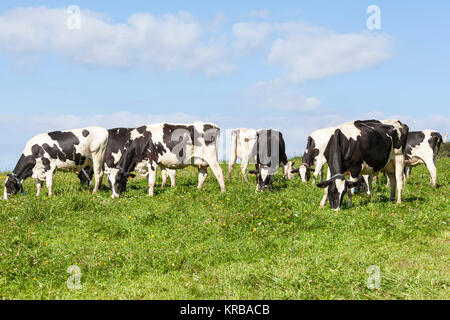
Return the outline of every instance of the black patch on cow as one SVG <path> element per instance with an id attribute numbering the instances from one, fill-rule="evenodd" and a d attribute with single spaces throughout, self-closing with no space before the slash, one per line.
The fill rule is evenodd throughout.
<path id="1" fill-rule="evenodd" d="M 302 159 L 302 163 L 306 164 L 309 169 L 314 163 L 314 159 L 319 155 L 319 150 L 316 146 L 315 141 L 311 136 L 309 136 L 307 142 L 307 150 L 303 155 Z"/>
<path id="2" fill-rule="evenodd" d="M 443 140 L 441 135 L 437 132 L 432 132 L 431 135 L 430 139 L 428 141 L 429 144 L 435 155 L 436 154 L 439 152 L 439 151 L 441 144 Z"/>
<path id="3" fill-rule="evenodd" d="M 108 167 L 112 168 L 117 164 L 116 161 L 112 155 L 113 153 L 116 154 L 121 152 L 122 156 L 127 144 L 130 140 L 131 132 L 135 128 L 116 128 L 108 130 L 108 142 L 105 154 L 105 163 Z"/>
<path id="4" fill-rule="evenodd" d="M 220 130 L 219 128 L 213 125 L 209 124 L 204 124 L 203 129 L 203 135 L 206 146 L 216 143 L 216 140 Z"/>
<path id="5" fill-rule="evenodd" d="M 174 125 L 165 123 L 163 126 L 163 141 L 167 148 L 172 152 L 176 145 L 181 148 L 179 156 L 182 157 L 182 152 L 186 145 L 194 143 L 195 127 L 192 125 L 187 126 L 183 125 Z M 178 134 L 182 132 L 181 130 L 185 131 L 187 135 L 181 136 L 183 135 Z M 173 135 L 175 131 L 177 131 L 177 137 Z M 190 140 L 186 138 L 190 138 Z M 197 135 L 198 138 L 198 132 Z"/>
<path id="6" fill-rule="evenodd" d="M 82 165 L 86 159 L 76 152 L 75 146 L 80 144 L 80 142 L 77 136 L 71 132 L 66 132 L 56 131 L 48 133 L 51 139 L 57 141 L 57 144 L 63 155 L 58 154 L 58 158 L 62 161 L 70 160 L 74 161 L 78 165 Z"/>
<path id="7" fill-rule="evenodd" d="M 412 155 L 412 149 L 416 147 L 421 144 L 424 140 L 425 138 L 425 134 L 421 131 L 412 131 L 414 132 L 409 132 L 407 139 L 405 153 L 405 160 L 410 160 Z"/>
<path id="8" fill-rule="evenodd" d="M 151 132 L 146 130 L 146 126 L 143 126 L 136 129 L 142 136 L 138 137 L 133 140 L 129 140 L 126 145 L 125 149 L 120 160 L 118 161 L 117 166 L 123 168 L 126 172 L 130 172 L 134 170 L 136 164 L 146 159 L 157 160 L 158 154 L 155 146 L 153 145 Z"/>
<path id="9" fill-rule="evenodd" d="M 86 137 L 90 134 L 88 130 L 84 129 L 82 132 L 83 137 Z"/>

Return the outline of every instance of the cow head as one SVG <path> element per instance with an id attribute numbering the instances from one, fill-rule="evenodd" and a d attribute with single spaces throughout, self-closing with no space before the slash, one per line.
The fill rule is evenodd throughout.
<path id="1" fill-rule="evenodd" d="M 134 178 L 136 176 L 126 171 L 123 168 L 119 167 L 117 168 L 110 169 L 108 176 L 108 184 L 112 191 L 112 198 L 119 198 L 122 193 L 126 191 L 126 187 L 128 179 L 130 178 Z"/>
<path id="2" fill-rule="evenodd" d="M 24 193 L 23 189 L 23 185 L 16 175 L 12 174 L 8 174 L 5 183 L 4 195 L 3 200 L 7 200 L 9 195 L 15 195 L 20 192 Z"/>
<path id="3" fill-rule="evenodd" d="M 87 166 L 83 168 L 78 172 L 76 174 L 80 181 L 80 184 L 83 185 L 87 186 L 91 185 L 93 176 L 94 173 L 92 168 L 89 166 Z"/>
<path id="4" fill-rule="evenodd" d="M 337 174 L 332 177 L 328 180 L 317 184 L 317 187 L 322 188 L 327 188 L 329 201 L 331 206 L 333 210 L 339 210 L 342 204 L 343 199 L 346 192 L 351 188 L 358 186 L 361 180 L 355 182 L 347 181 L 343 174 Z"/>
<path id="5" fill-rule="evenodd" d="M 269 189 L 269 191 L 272 191 L 272 185 L 274 178 L 274 173 L 271 172 L 271 167 L 259 166 L 256 170 L 250 171 L 251 174 L 256 175 L 257 185 L 259 191 L 266 191 L 264 190 Z"/>

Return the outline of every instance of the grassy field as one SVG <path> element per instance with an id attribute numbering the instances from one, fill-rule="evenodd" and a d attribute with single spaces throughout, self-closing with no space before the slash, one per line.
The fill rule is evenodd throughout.
<path id="1" fill-rule="evenodd" d="M 298 177 L 288 182 L 280 174 L 276 177 L 274 193 L 255 193 L 255 177 L 245 184 L 236 167 L 233 182 L 226 181 L 228 191 L 222 195 L 211 171 L 202 191 L 196 191 L 197 173 L 192 167 L 178 172 L 176 188 L 156 189 L 156 196 L 148 199 L 145 179 L 137 178 L 130 183 L 128 192 L 122 199 L 112 200 L 106 188 L 97 195 L 91 195 L 88 190 L 81 190 L 74 174 L 57 173 L 54 185 L 55 196 L 36 198 L 34 182 L 30 179 L 25 182 L 26 195 L 14 197 L 8 202 L 0 201 L 0 299 L 287 299 L 450 299 L 450 265 L 450 159 L 438 159 L 438 190 L 429 187 L 429 174 L 424 166 L 415 168 L 403 194 L 403 203 L 398 205 L 388 202 L 389 191 L 379 183 L 375 185 L 373 196 L 360 195 L 355 198 L 353 207 L 336 212 L 328 208 L 318 209 L 323 190 L 309 184 L 303 184 Z M 70 291 L 65 283 L 71 275 L 66 270 L 73 264 L 81 269 L 81 289 Z M 380 268 L 381 281 L 379 289 L 368 289 L 368 268 L 373 265 Z"/>

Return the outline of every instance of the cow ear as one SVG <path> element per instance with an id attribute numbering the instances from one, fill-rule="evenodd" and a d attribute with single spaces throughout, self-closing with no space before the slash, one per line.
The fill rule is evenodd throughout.
<path id="1" fill-rule="evenodd" d="M 291 173 L 299 173 L 299 169 L 297 168 L 296 168 L 292 170 L 291 169 Z"/>
<path id="2" fill-rule="evenodd" d="M 329 186 L 332 182 L 332 180 L 329 180 L 321 182 L 315 185 L 318 187 L 321 188 L 325 188 Z"/>
<path id="3" fill-rule="evenodd" d="M 251 173 L 249 174 L 255 175 L 259 172 L 255 170 L 252 170 L 248 172 Z"/>
<path id="4" fill-rule="evenodd" d="M 126 173 L 126 174 L 129 180 L 130 179 L 134 178 L 137 176 L 134 174 L 130 173 Z"/>

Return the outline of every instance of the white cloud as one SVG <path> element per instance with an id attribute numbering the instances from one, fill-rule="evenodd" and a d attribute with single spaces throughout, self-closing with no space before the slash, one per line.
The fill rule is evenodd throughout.
<path id="1" fill-rule="evenodd" d="M 267 53 L 267 63 L 282 67 L 285 73 L 279 77 L 299 83 L 372 67 L 391 57 L 392 38 L 385 34 L 366 32 L 341 34 L 331 30 L 296 21 L 280 22 L 251 21 L 235 23 L 230 33 L 220 29 L 226 18 L 219 12 L 210 24 L 205 27 L 190 13 L 181 11 L 175 14 L 154 15 L 149 13 L 135 13 L 129 16 L 126 23 L 115 23 L 107 16 L 88 10 L 81 10 L 81 29 L 70 30 L 67 26 L 69 15 L 66 10 L 43 7 L 20 7 L 6 12 L 0 18 L 0 49 L 10 54 L 20 63 L 32 61 L 42 53 L 52 53 L 69 62 L 108 68 L 124 68 L 136 66 L 143 66 L 167 71 L 180 70 L 191 72 L 201 72 L 209 76 L 213 76 L 232 72 L 237 69 L 237 61 L 244 56 L 255 53 Z M 267 17 L 271 12 L 257 10 L 252 12 L 252 16 Z"/>
<path id="2" fill-rule="evenodd" d="M 236 50 L 245 52 L 251 49 L 260 49 L 261 47 L 268 46 L 268 42 L 271 35 L 273 31 L 273 27 L 270 23 L 260 22 L 247 22 L 243 23 L 238 23 L 234 24 L 232 30 L 235 40 L 234 46 Z"/>
<path id="3" fill-rule="evenodd" d="M 0 48 L 18 58 L 31 56 L 41 53 L 54 53 L 64 59 L 76 63 L 103 67 L 120 68 L 140 65 L 167 70 L 201 71 L 208 75 L 214 75 L 225 72 L 232 72 L 236 66 L 228 61 L 224 42 L 210 38 L 206 39 L 201 25 L 191 14 L 181 11 L 176 14 L 169 14 L 158 16 L 145 13 L 137 13 L 130 16 L 125 24 L 111 23 L 108 18 L 88 10 L 81 10 L 81 28 L 77 30 L 71 30 L 65 25 L 69 16 L 64 9 L 52 9 L 44 7 L 15 8 L 0 17 Z"/>
<path id="4" fill-rule="evenodd" d="M 281 111 L 307 111 L 315 109 L 321 105 L 321 101 L 315 97 L 305 97 L 300 93 L 298 88 L 287 83 L 278 78 L 271 81 L 265 82 L 261 81 L 251 88 L 246 90 L 243 95 L 244 103 L 250 106 Z"/>
<path id="5" fill-rule="evenodd" d="M 293 21 L 280 23 L 276 22 L 252 22 L 240 22 L 233 26 L 233 33 L 236 39 L 236 46 L 239 50 L 260 49 L 268 49 L 267 61 L 271 64 L 281 66 L 286 73 L 282 76 L 291 82 L 300 83 L 373 67 L 391 58 L 393 41 L 392 37 L 386 34 L 365 31 L 358 33 L 347 33 L 341 34 L 329 29 L 310 25 L 306 23 Z"/>
<path id="6" fill-rule="evenodd" d="M 331 31 L 320 32 L 320 33 L 291 34 L 276 39 L 272 46 L 268 57 L 268 61 L 273 64 L 281 65 L 286 71 L 288 79 L 297 83 L 324 78 L 336 75 L 364 69 L 374 66 L 389 59 L 392 56 L 390 50 L 392 41 L 391 37 L 385 34 L 378 34 L 367 32 L 357 33 L 341 34 Z"/>

